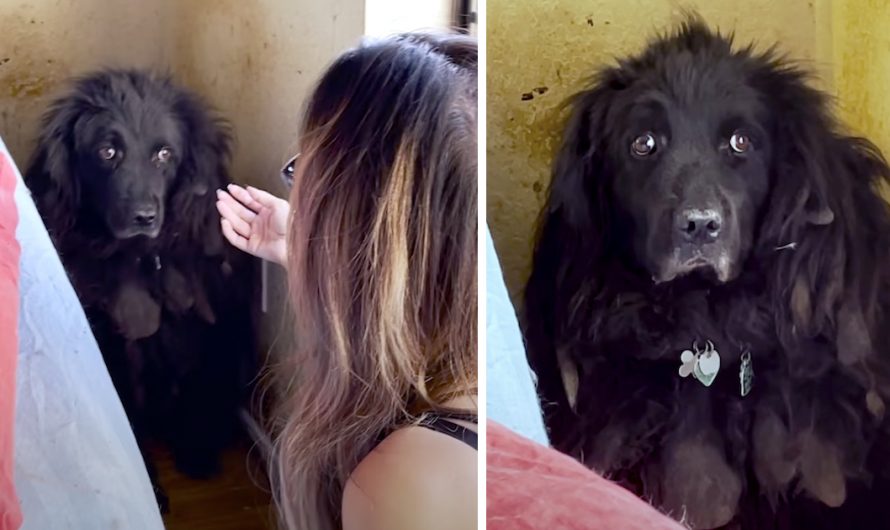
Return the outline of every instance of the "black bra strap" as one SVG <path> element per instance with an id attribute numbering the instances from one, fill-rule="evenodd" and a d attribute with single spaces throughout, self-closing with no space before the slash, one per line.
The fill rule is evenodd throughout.
<path id="1" fill-rule="evenodd" d="M 449 420 L 450 419 L 457 419 L 476 423 L 476 415 L 467 415 L 468 420 L 457 416 L 464 416 L 456 414 L 449 414 L 447 419 L 444 417 L 436 415 L 431 415 L 424 419 L 419 425 L 435 431 L 452 437 L 470 446 L 474 449 L 478 449 L 478 436 L 476 432 L 461 425 Z"/>
<path id="2" fill-rule="evenodd" d="M 457 420 L 469 422 L 474 424 L 478 424 L 478 417 L 476 413 L 470 412 L 464 412 L 448 410 L 439 412 L 430 413 L 427 417 L 438 417 L 451 420 Z"/>

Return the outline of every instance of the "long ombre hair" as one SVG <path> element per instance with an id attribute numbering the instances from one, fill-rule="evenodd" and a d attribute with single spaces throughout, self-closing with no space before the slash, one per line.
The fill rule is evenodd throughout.
<path id="1" fill-rule="evenodd" d="M 283 524 L 290 529 L 321 530 L 339 528 L 343 488 L 351 472 L 384 436 L 400 427 L 417 423 L 428 412 L 445 409 L 450 398 L 476 393 L 477 295 L 477 240 L 476 87 L 477 51 L 475 40 L 465 36 L 410 34 L 367 43 L 342 55 L 323 76 L 308 104 L 290 201 L 292 210 L 288 236 L 290 298 L 296 320 L 296 351 L 272 369 L 283 395 L 278 412 L 273 465 L 275 497 Z"/>

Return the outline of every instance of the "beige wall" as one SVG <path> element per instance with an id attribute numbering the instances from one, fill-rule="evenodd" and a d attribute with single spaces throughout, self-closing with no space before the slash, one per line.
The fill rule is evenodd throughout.
<path id="1" fill-rule="evenodd" d="M 201 0 L 92 0 L 27 2 L 20 0 L 0 0 L 0 133 L 20 165 L 24 165 L 32 152 L 38 121 L 48 102 L 62 91 L 69 77 L 103 66 L 134 66 L 172 72 L 176 78 L 211 101 L 233 124 L 237 138 L 233 171 L 237 181 L 269 187 L 282 194 L 277 171 L 293 149 L 302 102 L 326 65 L 343 50 L 356 44 L 364 33 L 382 35 L 411 30 L 448 27 L 451 23 L 451 0 Z"/>
<path id="2" fill-rule="evenodd" d="M 23 166 L 32 150 L 38 119 L 50 97 L 56 93 L 67 78 L 99 65 L 130 65 L 142 67 L 160 65 L 167 48 L 165 40 L 158 37 L 167 33 L 164 22 L 169 18 L 167 2 L 80 0 L 76 2 L 28 2 L 12 0 L 0 0 L 0 132 L 19 164 Z"/>
<path id="3" fill-rule="evenodd" d="M 824 87 L 832 87 L 831 59 L 831 21 L 828 15 L 830 0 L 749 0 L 743 3 L 727 0 L 678 2 L 671 0 L 488 0 L 487 20 L 488 26 L 488 145 L 488 221 L 511 294 L 517 300 L 527 276 L 535 223 L 550 177 L 549 166 L 564 120 L 559 104 L 579 89 L 597 66 L 612 61 L 612 57 L 633 53 L 641 49 L 647 38 L 683 19 L 680 5 L 697 9 L 706 21 L 728 31 L 735 30 L 739 42 L 754 40 L 766 44 L 777 42 L 794 57 L 808 61 L 825 79 Z M 890 56 L 884 47 L 879 49 L 885 63 Z M 523 101 L 525 93 L 531 93 L 534 99 Z"/>
<path id="4" fill-rule="evenodd" d="M 233 124 L 237 138 L 233 170 L 236 180 L 278 188 L 277 172 L 294 143 L 302 102 L 321 71 L 339 52 L 357 42 L 364 29 L 364 0 L 257 0 L 249 2 L 234 0 L 82 0 L 66 2 L 23 2 L 15 0 L 0 0 L 0 133 L 22 166 L 32 151 L 39 116 L 52 96 L 58 95 L 68 77 L 102 66 L 137 66 L 172 72 L 176 78 L 211 101 Z"/>
<path id="5" fill-rule="evenodd" d="M 281 167 L 295 151 L 300 115 L 306 98 L 327 65 L 344 50 L 357 44 L 363 32 L 364 23 L 363 0 L 255 0 L 248 2 L 237 0 L 171 0 L 176 6 L 171 23 L 173 51 L 167 61 L 179 80 L 208 98 L 231 120 L 237 138 L 232 168 L 235 180 L 267 189 L 284 197 L 286 192 L 279 176 Z M 264 263 L 268 314 L 263 320 L 263 348 L 286 348 L 291 323 L 286 315 L 286 281 L 281 267 Z"/>

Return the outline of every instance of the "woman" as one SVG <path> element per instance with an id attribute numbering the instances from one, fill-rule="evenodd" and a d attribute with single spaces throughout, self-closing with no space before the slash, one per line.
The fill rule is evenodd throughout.
<path id="1" fill-rule="evenodd" d="M 463 529 L 476 527 L 476 454 L 475 450 L 477 299 L 476 43 L 464 36 L 405 35 L 364 45 L 341 56 L 323 76 L 310 99 L 305 115 L 289 205 L 259 190 L 234 186 L 218 194 L 223 234 L 237 248 L 286 265 L 296 326 L 296 351 L 271 369 L 282 393 L 273 470 L 276 498 L 284 525 L 291 529 Z"/>

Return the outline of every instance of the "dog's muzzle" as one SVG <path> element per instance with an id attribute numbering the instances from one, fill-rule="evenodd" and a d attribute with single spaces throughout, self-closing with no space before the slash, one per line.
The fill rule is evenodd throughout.
<path id="1" fill-rule="evenodd" d="M 722 283 L 731 280 L 731 253 L 727 247 L 724 216 L 719 209 L 710 207 L 699 208 L 695 207 L 683 207 L 676 212 L 671 232 L 672 248 L 661 269 L 661 274 L 654 278 L 657 283 L 664 283 L 693 272 L 702 272 L 706 274 L 713 274 L 716 280 Z"/>

